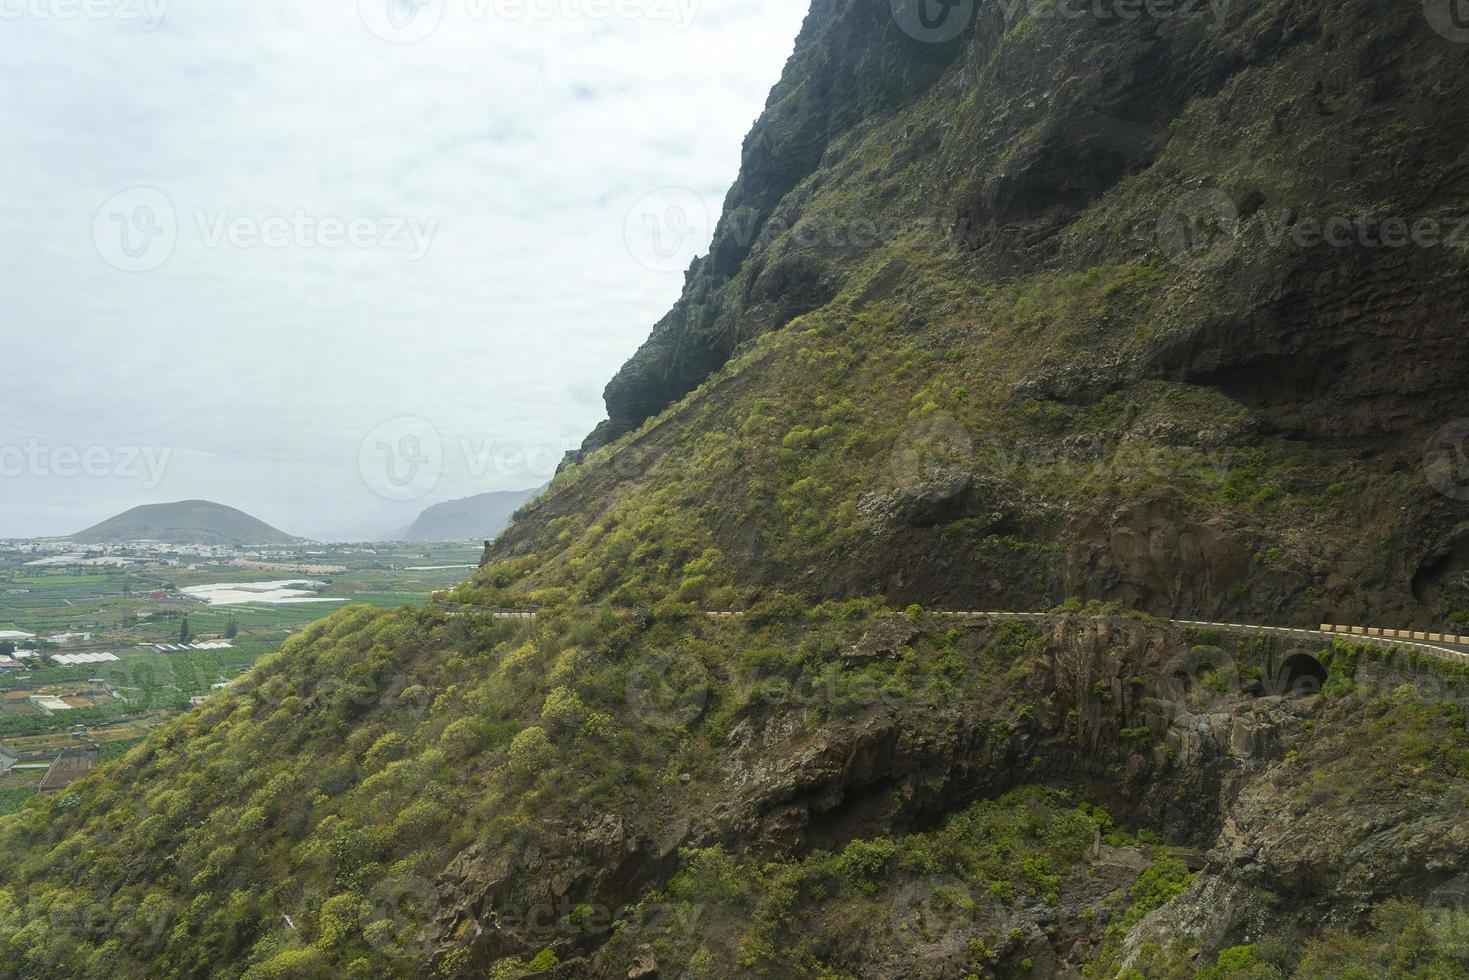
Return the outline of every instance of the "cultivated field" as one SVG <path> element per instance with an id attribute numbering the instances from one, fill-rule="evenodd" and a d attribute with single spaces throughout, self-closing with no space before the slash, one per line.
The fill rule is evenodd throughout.
<path id="1" fill-rule="evenodd" d="M 46 644 L 20 670 L 0 671 L 0 746 L 25 762 L 71 746 L 99 743 L 103 761 L 120 754 L 173 714 L 191 709 L 190 698 L 209 695 L 214 686 L 233 680 L 303 627 L 351 603 L 388 607 L 422 604 L 431 593 L 466 579 L 479 557 L 479 548 L 457 545 L 338 547 L 313 545 L 297 553 L 243 554 L 229 558 L 157 558 L 122 567 L 35 566 L 36 555 L 0 549 L 0 631 L 13 630 L 44 636 L 91 633 L 49 650 Z M 327 583 L 311 595 L 343 601 L 282 604 L 205 605 L 179 591 L 200 584 L 276 582 L 295 578 Z M 18 808 L 34 792 L 44 770 L 18 767 L 0 780 L 0 814 Z M 44 658 L 47 652 L 114 654 L 116 661 L 57 667 Z M 191 643 L 228 641 L 228 648 L 158 650 L 159 646 L 179 647 L 186 621 Z M 47 710 L 32 699 L 58 698 L 70 707 Z"/>

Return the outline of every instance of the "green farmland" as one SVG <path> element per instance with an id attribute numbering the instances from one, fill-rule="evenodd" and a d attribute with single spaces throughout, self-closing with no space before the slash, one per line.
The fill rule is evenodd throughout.
<path id="1" fill-rule="evenodd" d="M 309 552 L 273 554 L 248 566 L 221 559 L 151 559 L 124 567 L 35 566 L 36 555 L 0 549 L 0 631 L 22 631 L 42 638 L 67 633 L 92 635 L 57 648 L 39 643 L 41 658 L 28 660 L 21 669 L 0 673 L 0 745 L 15 755 L 31 757 L 94 741 L 102 747 L 103 761 L 120 754 L 169 717 L 191 707 L 189 700 L 237 677 L 303 627 L 347 605 L 364 604 L 387 608 L 424 603 L 432 592 L 450 587 L 467 578 L 480 555 L 479 548 L 457 545 L 384 546 L 381 550 L 313 546 Z M 180 592 L 190 586 L 298 580 L 326 583 L 312 596 L 337 601 L 272 604 L 207 605 Z M 19 807 L 35 790 L 40 772 L 19 769 L 0 779 L 0 814 Z M 45 659 L 45 654 L 103 652 L 119 657 L 119 661 L 60 666 Z M 157 645 L 178 645 L 186 625 L 192 641 L 228 640 L 233 646 L 218 649 L 158 650 Z M 72 705 L 68 710 L 41 710 L 32 699 L 46 696 L 62 698 Z"/>

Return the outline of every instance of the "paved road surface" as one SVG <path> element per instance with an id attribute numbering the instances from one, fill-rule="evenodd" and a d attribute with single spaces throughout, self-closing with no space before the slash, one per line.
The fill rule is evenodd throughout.
<path id="1" fill-rule="evenodd" d="M 1399 631 L 1378 628 L 1335 626 L 1330 629 L 1307 629 L 1250 624 L 1181 620 L 1164 620 L 1179 626 L 1217 630 L 1246 635 L 1288 637 L 1325 642 L 1341 639 L 1357 644 L 1419 651 L 1442 660 L 1469 666 L 1469 643 L 1461 642 L 1465 637 L 1438 640 L 1426 638 L 1437 634 L 1421 634 L 1424 638 L 1396 636 Z M 1042 621 L 1061 617 L 1066 614 L 996 611 L 949 611 L 925 610 L 931 614 L 956 618 L 1013 621 Z M 434 599 L 433 604 L 441 609 L 460 614 L 469 613 L 504 618 L 534 619 L 537 613 L 533 610 L 471 606 Z M 729 611 L 708 611 L 707 615 L 717 618 L 737 617 L 744 613 Z"/>

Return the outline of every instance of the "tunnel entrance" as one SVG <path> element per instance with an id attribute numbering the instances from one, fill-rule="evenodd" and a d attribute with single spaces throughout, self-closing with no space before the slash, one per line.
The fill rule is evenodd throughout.
<path id="1" fill-rule="evenodd" d="M 1279 694 L 1290 696 L 1303 696 L 1318 693 L 1323 689 L 1327 678 L 1327 670 L 1316 657 L 1303 653 L 1298 653 L 1288 657 L 1282 664 L 1276 676 L 1276 689 Z"/>

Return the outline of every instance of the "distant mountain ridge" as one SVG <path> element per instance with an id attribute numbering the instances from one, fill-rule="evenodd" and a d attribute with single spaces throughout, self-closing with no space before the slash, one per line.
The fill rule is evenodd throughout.
<path id="1" fill-rule="evenodd" d="M 196 544 L 237 546 L 291 544 L 300 540 L 273 527 L 235 508 L 204 500 L 189 500 L 170 503 L 141 505 L 70 536 L 72 540 L 83 543 L 114 543 L 137 540 L 151 540 L 174 544 Z"/>
<path id="2" fill-rule="evenodd" d="M 384 535 L 384 539 L 419 542 L 479 540 L 495 537 L 509 524 L 514 513 L 524 504 L 542 493 L 545 486 L 525 490 L 491 492 L 441 503 L 425 509 L 410 527 Z"/>

